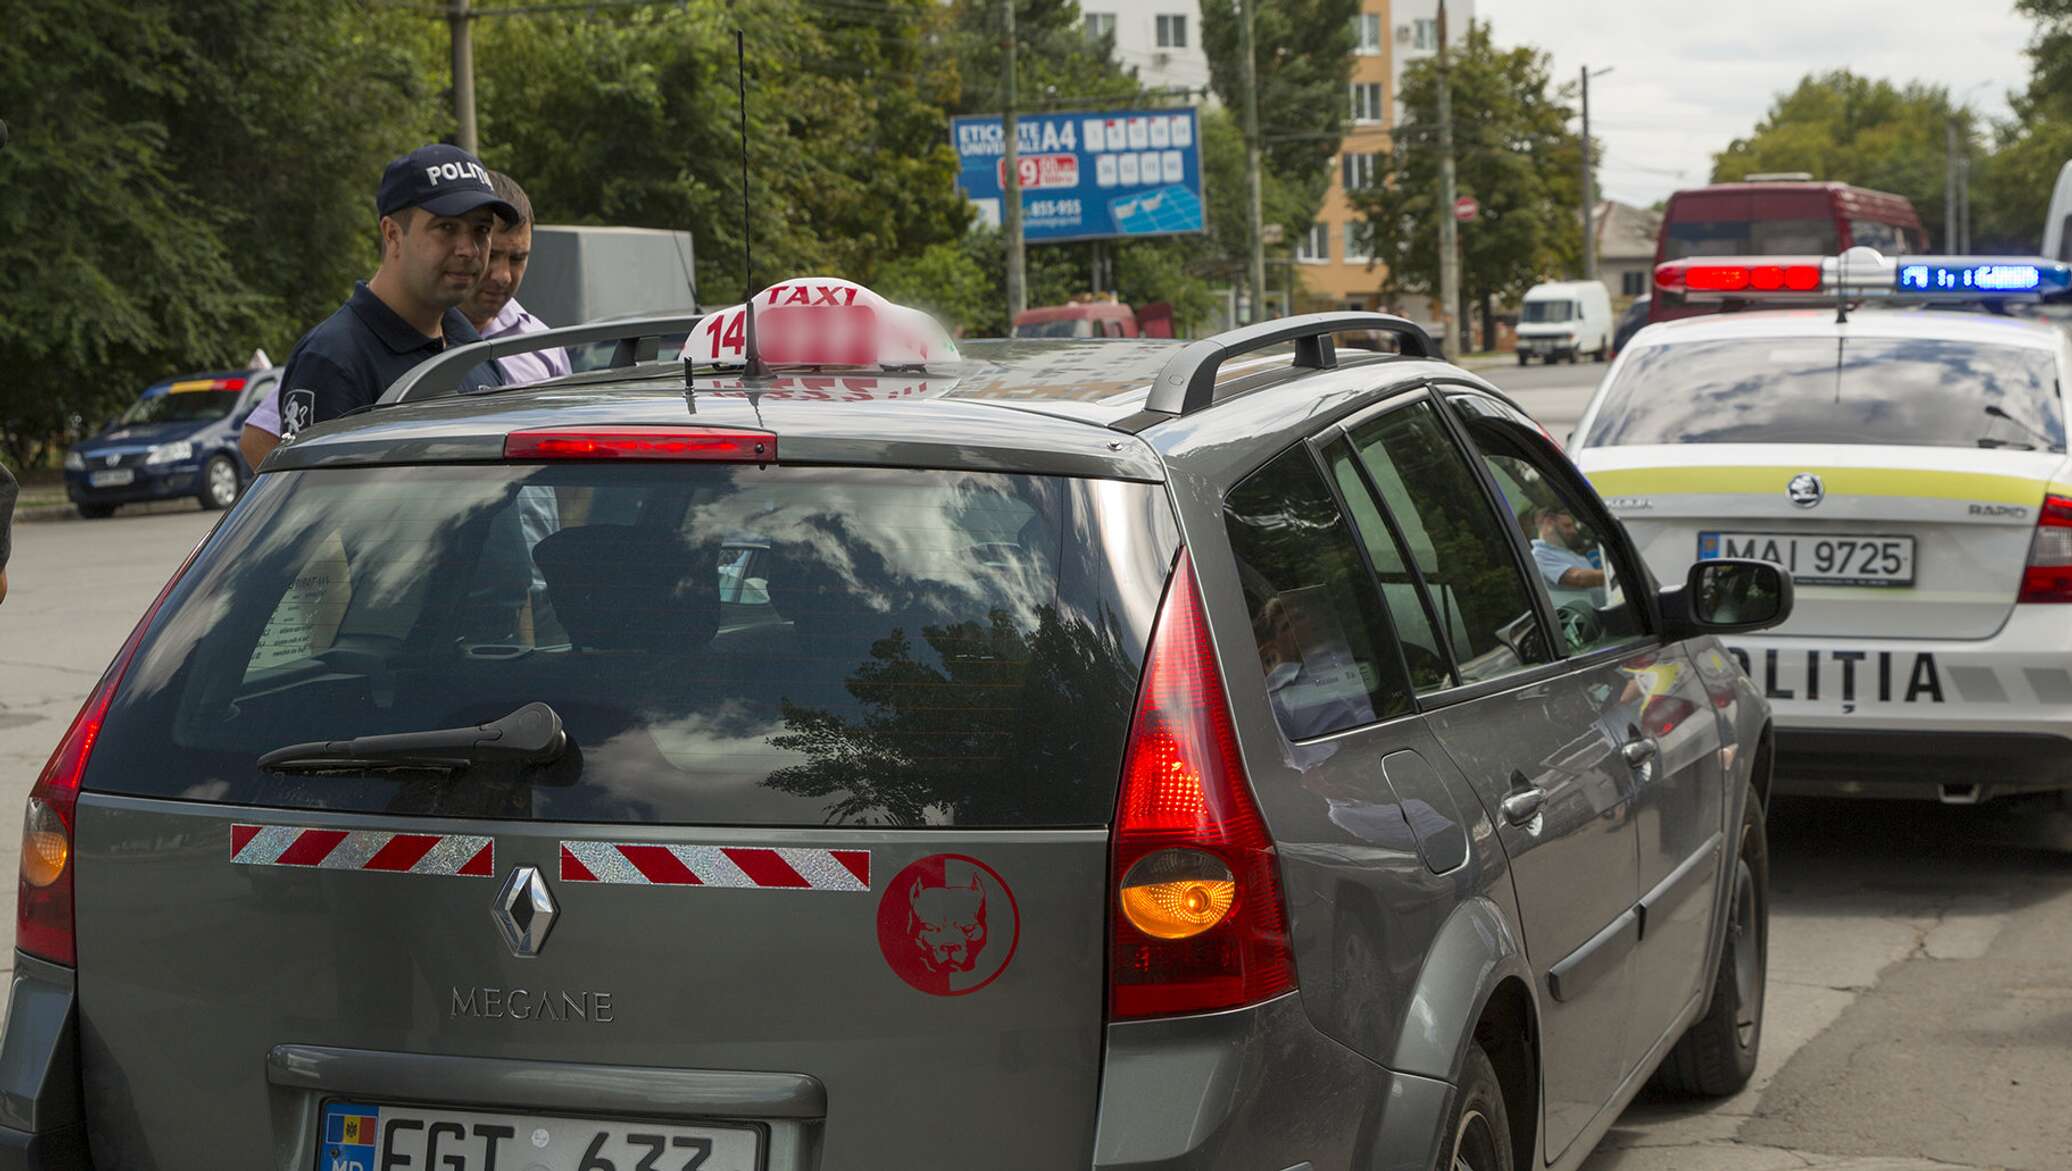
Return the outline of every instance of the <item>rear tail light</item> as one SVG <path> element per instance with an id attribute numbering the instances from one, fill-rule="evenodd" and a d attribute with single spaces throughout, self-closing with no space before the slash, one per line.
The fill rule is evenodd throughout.
<path id="1" fill-rule="evenodd" d="M 2018 599 L 2020 603 L 2072 603 L 2072 499 L 2048 494 L 2043 501 Z"/>
<path id="2" fill-rule="evenodd" d="M 1275 852 L 1248 786 L 1190 561 L 1183 552 L 1157 622 L 1125 758 L 1114 835 L 1113 873 L 1116 890 L 1109 990 L 1112 1019 L 1130 1019 L 1222 1010 L 1258 1003 L 1296 987 Z"/>
<path id="3" fill-rule="evenodd" d="M 609 428 L 581 429 L 556 428 L 515 431 L 506 436 L 504 458 L 515 460 L 660 460 L 771 463 L 777 460 L 777 436 L 769 431 L 665 426 L 626 426 Z"/>
<path id="4" fill-rule="evenodd" d="M 77 800 L 82 780 L 114 695 L 150 624 L 200 549 L 198 544 L 137 624 L 80 709 L 32 787 L 24 817 L 18 890 L 16 947 L 23 952 L 51 962 L 71 966 L 77 964 L 74 911 L 74 833 Z"/>

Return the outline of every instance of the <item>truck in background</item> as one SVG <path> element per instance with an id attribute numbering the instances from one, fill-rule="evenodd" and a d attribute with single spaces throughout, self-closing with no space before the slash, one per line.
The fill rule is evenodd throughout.
<path id="1" fill-rule="evenodd" d="M 648 314 L 697 311 L 693 237 L 689 231 L 589 225 L 536 225 L 533 236 L 533 251 L 520 298 L 528 310 L 551 327 Z"/>

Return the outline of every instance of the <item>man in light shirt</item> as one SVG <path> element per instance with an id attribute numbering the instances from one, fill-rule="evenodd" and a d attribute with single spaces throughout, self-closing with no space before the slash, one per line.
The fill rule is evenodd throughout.
<path id="1" fill-rule="evenodd" d="M 514 222 L 500 224 L 493 236 L 487 267 L 480 282 L 459 308 L 485 340 L 546 330 L 550 327 L 524 309 L 515 296 L 523 281 L 532 248 L 533 210 L 523 188 L 503 172 L 489 171 L 489 181 L 499 197 L 516 209 L 518 217 Z M 497 359 L 508 386 L 541 381 L 571 374 L 570 360 L 564 349 L 559 347 Z"/>
<path id="2" fill-rule="evenodd" d="M 1556 607 L 1572 602 L 1581 602 L 1594 609 L 1605 604 L 1606 574 L 1602 566 L 1581 550 L 1589 544 L 1572 513 L 1562 506 L 1539 508 L 1526 515 L 1532 533 L 1531 555 Z"/>

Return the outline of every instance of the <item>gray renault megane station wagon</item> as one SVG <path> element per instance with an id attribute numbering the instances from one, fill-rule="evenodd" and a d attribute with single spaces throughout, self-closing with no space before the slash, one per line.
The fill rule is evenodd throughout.
<path id="1" fill-rule="evenodd" d="M 1020 340 L 936 346 L 923 362 L 873 360 L 863 322 L 821 297 L 831 328 L 787 333 L 768 370 L 712 362 L 742 348 L 718 317 L 617 322 L 491 342 L 433 359 L 368 411 L 314 428 L 280 448 L 131 634 L 34 785 L 23 834 L 17 959 L 0 1055 L 0 1167 L 436 1171 L 807 1171 L 1024 1169 L 1572 1169 L 1651 1076 L 1690 1093 L 1730 1093 L 1753 1071 L 1764 1004 L 1770 713 L 1713 635 L 1773 626 L 1791 609 L 1790 576 L 1762 562 L 1713 561 L 1661 589 L 1588 485 L 1533 421 L 1401 319 L 1353 312 L 1291 317 L 1193 342 Z M 617 342 L 611 366 L 540 386 L 455 394 L 460 367 L 525 347 Z M 1338 354 L 1338 332 L 1393 337 L 1399 353 Z M 692 361 L 653 360 L 678 338 Z"/>

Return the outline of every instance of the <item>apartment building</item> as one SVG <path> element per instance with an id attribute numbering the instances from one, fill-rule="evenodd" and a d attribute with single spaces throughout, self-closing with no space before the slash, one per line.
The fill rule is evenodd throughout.
<path id="1" fill-rule="evenodd" d="M 1209 84 L 1209 64 L 1201 43 L 1200 9 L 1197 0 L 1082 0 L 1080 5 L 1089 36 L 1113 35 L 1117 62 L 1134 69 L 1147 88 L 1206 91 Z"/>
<path id="2" fill-rule="evenodd" d="M 1366 239 L 1367 229 L 1348 194 L 1383 181 L 1379 154 L 1389 146 L 1389 133 L 1401 113 L 1398 96 L 1403 69 L 1408 62 L 1435 55 L 1438 45 L 1438 0 L 1364 0 L 1354 22 L 1354 63 L 1349 87 L 1347 128 L 1322 207 L 1306 238 L 1296 242 L 1295 255 L 1304 291 L 1298 307 L 1311 310 L 1329 308 L 1372 309 L 1383 308 L 1379 292 L 1384 274 L 1371 260 L 1372 250 Z M 1447 0 L 1449 42 L 1460 44 L 1474 15 L 1474 0 Z M 1431 316 L 1422 304 L 1396 306 L 1421 321 Z"/>

